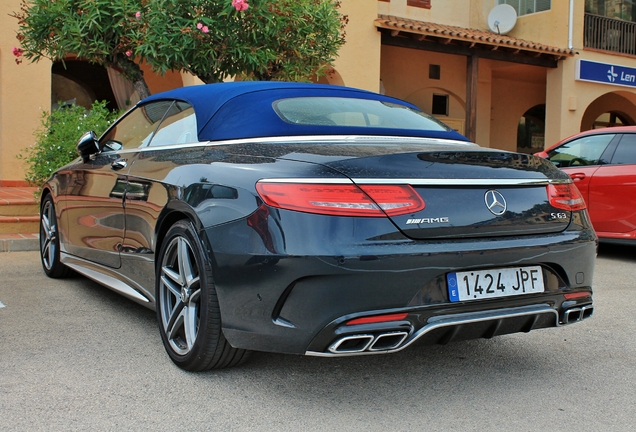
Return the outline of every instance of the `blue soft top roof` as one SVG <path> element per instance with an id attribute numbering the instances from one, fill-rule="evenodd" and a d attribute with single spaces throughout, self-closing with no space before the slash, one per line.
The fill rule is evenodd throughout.
<path id="1" fill-rule="evenodd" d="M 184 87 L 153 95 L 139 102 L 138 107 L 157 100 L 177 100 L 186 102 L 193 106 L 196 114 L 199 141 L 209 141 L 246 138 L 307 135 L 372 135 L 409 136 L 450 139 L 468 141 L 465 137 L 454 131 L 430 131 L 403 129 L 323 125 L 303 125 L 286 122 L 276 113 L 272 105 L 277 100 L 296 97 L 342 97 L 377 100 L 407 106 L 415 110 L 420 111 L 416 106 L 401 100 L 363 90 L 345 87 L 304 83 L 278 82 L 254 82 L 246 81 L 201 85 Z"/>

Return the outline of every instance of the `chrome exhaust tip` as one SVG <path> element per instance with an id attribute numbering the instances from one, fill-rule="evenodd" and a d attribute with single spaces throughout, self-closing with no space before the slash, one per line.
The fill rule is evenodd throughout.
<path id="1" fill-rule="evenodd" d="M 333 344 L 329 347 L 329 351 L 335 354 L 355 353 L 359 353 L 365 351 L 370 346 L 374 339 L 374 336 L 370 334 L 366 334 L 362 335 L 357 335 L 347 336 L 342 338 L 338 340 Z"/>
<path id="2" fill-rule="evenodd" d="M 400 346 L 408 336 L 408 332 L 392 332 L 388 333 L 384 333 L 377 336 L 373 342 L 368 348 L 368 351 L 378 351 L 391 350 L 396 348 Z"/>
<path id="3" fill-rule="evenodd" d="M 408 336 L 408 332 L 400 331 L 394 331 L 375 335 L 371 334 L 353 335 L 340 338 L 327 349 L 332 353 L 337 354 L 342 354 L 361 353 L 366 351 L 373 352 L 392 350 L 397 348 L 405 341 Z"/>
<path id="4" fill-rule="evenodd" d="M 565 325 L 582 321 L 582 320 L 590 317 L 593 313 L 593 308 L 592 304 L 587 306 L 577 307 L 569 309 L 565 311 L 564 310 L 562 324 Z"/>

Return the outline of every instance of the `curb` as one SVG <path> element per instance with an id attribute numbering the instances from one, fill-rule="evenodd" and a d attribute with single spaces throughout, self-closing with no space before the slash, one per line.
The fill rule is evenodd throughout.
<path id="1" fill-rule="evenodd" d="M 31 251 L 35 251 L 39 250 L 39 236 L 36 234 L 19 234 L 8 238 L 0 236 L 0 252 L 14 252 Z"/>

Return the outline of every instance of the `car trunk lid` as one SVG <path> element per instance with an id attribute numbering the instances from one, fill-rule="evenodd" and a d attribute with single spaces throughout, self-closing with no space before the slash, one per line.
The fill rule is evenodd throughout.
<path id="1" fill-rule="evenodd" d="M 550 202 L 547 188 L 550 183 L 569 182 L 568 177 L 545 160 L 529 155 L 473 148 L 467 151 L 437 151 L 368 155 L 330 160 L 324 160 L 320 162 L 350 178 L 353 182 L 368 189 L 369 185 L 408 184 L 421 196 L 425 203 L 423 210 L 390 218 L 403 234 L 414 239 L 429 239 L 467 237 L 495 237 L 560 232 L 569 225 L 572 212 L 554 207 Z M 293 159 L 299 160 L 305 158 L 296 154 Z M 313 154 L 311 162 L 318 162 Z"/>

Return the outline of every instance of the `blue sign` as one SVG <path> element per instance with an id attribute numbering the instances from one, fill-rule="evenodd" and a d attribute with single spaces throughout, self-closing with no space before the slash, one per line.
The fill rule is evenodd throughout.
<path id="1" fill-rule="evenodd" d="M 459 289 L 457 280 L 456 273 L 447 273 L 447 282 L 450 302 L 456 302 L 460 301 L 458 290 Z"/>
<path id="2" fill-rule="evenodd" d="M 577 80 L 587 81 L 606 84 L 632 87 L 636 87 L 636 68 L 632 68 L 611 64 L 595 62 L 580 59 L 577 61 L 576 76 Z"/>

